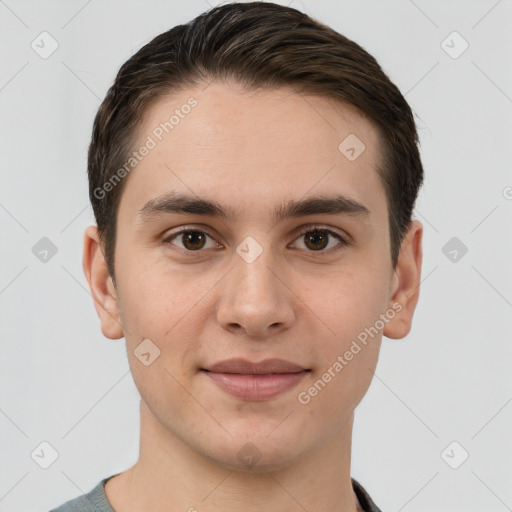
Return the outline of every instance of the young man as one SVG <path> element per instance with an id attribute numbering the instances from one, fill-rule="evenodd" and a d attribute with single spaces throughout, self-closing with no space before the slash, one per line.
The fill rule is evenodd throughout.
<path id="1" fill-rule="evenodd" d="M 61 506 L 56 511 L 132 512 L 136 511 L 329 512 L 379 511 L 365 489 L 350 475 L 352 427 L 355 409 L 369 388 L 378 359 L 382 335 L 397 339 L 408 335 L 418 298 L 422 257 L 422 224 L 410 218 L 423 177 L 415 125 L 409 106 L 372 57 L 358 45 L 295 9 L 268 3 L 224 4 L 155 38 L 123 65 L 96 116 L 88 161 L 90 196 L 98 225 L 86 229 L 83 265 L 106 338 L 125 338 L 131 372 L 141 396 L 139 460 L 124 472 L 102 479 L 92 491 Z"/>

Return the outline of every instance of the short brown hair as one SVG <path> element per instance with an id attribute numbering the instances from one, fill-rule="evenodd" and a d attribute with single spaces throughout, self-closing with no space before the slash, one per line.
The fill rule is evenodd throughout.
<path id="1" fill-rule="evenodd" d="M 404 97 L 383 71 L 372 56 L 356 43 L 298 10 L 272 3 L 258 2 L 224 4 L 200 15 L 185 25 L 179 25 L 157 36 L 123 64 L 96 115 L 88 155 L 89 196 L 92 204 L 109 271 L 115 283 L 114 264 L 117 212 L 126 177 L 105 194 L 102 186 L 109 181 L 127 160 L 135 144 L 143 115 L 149 104 L 165 95 L 215 80 L 232 80 L 250 89 L 269 87 L 292 86 L 302 92 L 335 99 L 352 105 L 371 119 L 379 129 L 383 143 L 379 174 L 387 197 L 392 265 L 395 269 L 401 244 L 409 226 L 418 191 L 423 181 L 423 169 L 418 148 L 418 137 L 412 112 Z"/>

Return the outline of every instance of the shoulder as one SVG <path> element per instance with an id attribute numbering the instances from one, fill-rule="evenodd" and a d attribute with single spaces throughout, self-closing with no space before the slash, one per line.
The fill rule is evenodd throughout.
<path id="1" fill-rule="evenodd" d="M 114 512 L 106 497 L 104 486 L 107 480 L 116 475 L 113 475 L 101 480 L 92 490 L 87 493 L 72 499 L 66 502 L 54 509 L 50 510 L 50 512 Z"/>
<path id="2" fill-rule="evenodd" d="M 366 512 L 381 512 L 381 509 L 377 507 L 377 506 L 363 486 L 356 480 L 353 478 L 351 478 L 354 491 L 362 508 Z"/>

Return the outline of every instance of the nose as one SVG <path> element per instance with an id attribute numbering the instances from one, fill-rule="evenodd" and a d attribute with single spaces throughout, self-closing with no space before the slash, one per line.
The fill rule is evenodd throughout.
<path id="1" fill-rule="evenodd" d="M 295 319 L 294 294 L 290 285 L 272 256 L 270 250 L 265 250 L 257 259 L 249 263 L 237 254 L 234 255 L 233 270 L 227 274 L 217 310 L 217 320 L 222 328 L 233 333 L 242 333 L 251 338 L 265 339 L 274 336 L 290 327 Z"/>

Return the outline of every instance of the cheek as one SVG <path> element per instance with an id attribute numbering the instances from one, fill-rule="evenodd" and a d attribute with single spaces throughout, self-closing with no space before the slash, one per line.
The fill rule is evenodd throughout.
<path id="1" fill-rule="evenodd" d="M 338 322 L 336 335 L 324 339 L 319 343 L 317 352 L 320 356 L 314 371 L 306 385 L 301 387 L 302 395 L 297 397 L 301 404 L 308 403 L 307 407 L 311 407 L 314 415 L 318 414 L 329 424 L 341 425 L 364 397 L 371 383 L 379 355 L 381 340 L 381 332 L 368 331 L 366 325 L 370 325 L 359 318 L 355 321 L 352 317 L 346 322 Z"/>
<path id="2" fill-rule="evenodd" d="M 342 271 L 324 276 L 321 282 L 317 281 L 313 286 L 308 286 L 301 295 L 303 300 L 318 317 L 325 327 L 324 331 L 331 341 L 328 345 L 337 353 L 361 332 L 365 329 L 375 324 L 380 314 L 384 313 L 387 306 L 389 283 L 384 274 L 379 272 L 369 272 L 366 266 L 359 269 L 353 267 L 350 272 Z M 308 290 L 316 290 L 315 294 Z"/>
<path id="3" fill-rule="evenodd" d="M 122 322 L 125 327 L 125 336 L 129 360 L 137 387 L 141 386 L 152 389 L 176 388 L 174 377 L 180 382 L 186 382 L 196 369 L 198 353 L 200 349 L 201 331 L 212 309 L 206 294 L 219 279 L 206 274 L 200 278 L 195 278 L 187 272 L 180 272 L 155 262 L 151 265 L 143 265 L 134 264 L 127 268 L 131 268 L 130 276 L 125 275 L 119 293 L 122 304 Z M 138 357 L 143 350 L 157 355 L 150 369 L 142 364 Z M 179 385 L 174 391 L 180 396 Z M 148 351 L 144 348 L 147 343 Z"/>
<path id="4" fill-rule="evenodd" d="M 382 321 L 379 316 L 386 312 L 388 282 L 380 271 L 370 272 L 366 266 L 359 271 L 353 268 L 350 273 L 341 271 L 336 275 L 332 275 L 324 281 L 323 293 L 314 296 L 310 294 L 309 306 L 321 320 L 326 334 L 317 338 L 318 361 L 312 394 L 318 393 L 317 404 L 324 403 L 326 407 L 325 414 L 337 414 L 334 410 L 329 412 L 328 402 L 338 405 L 337 411 L 352 410 L 365 394 L 371 382 L 378 358 L 382 335 Z"/>
<path id="5" fill-rule="evenodd" d="M 127 327 L 131 327 L 136 331 L 146 330 L 159 339 L 166 338 L 175 328 L 179 326 L 180 333 L 183 328 L 182 320 L 188 317 L 193 317 L 200 309 L 199 303 L 201 298 L 215 283 L 214 276 L 205 275 L 200 279 L 196 278 L 189 272 L 174 268 L 167 262 L 162 257 L 150 262 L 146 259 L 134 257 L 125 261 L 125 275 L 121 277 L 122 287 L 121 293 L 124 313 Z"/>

